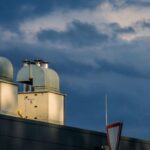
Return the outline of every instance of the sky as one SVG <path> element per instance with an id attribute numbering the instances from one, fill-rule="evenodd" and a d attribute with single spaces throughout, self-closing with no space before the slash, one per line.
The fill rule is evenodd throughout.
<path id="1" fill-rule="evenodd" d="M 9 58 L 14 66 L 14 82 L 16 79 L 16 74 L 21 66 L 22 59 L 43 59 L 50 62 L 50 67 L 56 70 L 60 77 L 61 81 L 61 91 L 66 94 L 65 109 L 65 125 L 98 131 L 105 132 L 105 93 L 108 97 L 108 122 L 110 123 L 118 121 L 122 121 L 124 125 L 122 135 L 142 139 L 150 140 L 150 113 L 149 109 L 150 103 L 150 0 L 43 0 L 0 0 L 0 55 Z"/>

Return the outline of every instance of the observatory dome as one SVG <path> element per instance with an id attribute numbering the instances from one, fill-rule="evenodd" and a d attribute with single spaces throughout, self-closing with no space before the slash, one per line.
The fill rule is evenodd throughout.
<path id="1" fill-rule="evenodd" d="M 8 81 L 12 81 L 13 79 L 13 67 L 11 62 L 7 59 L 3 57 L 0 57 L 0 80 Z"/>
<path id="2" fill-rule="evenodd" d="M 50 68 L 46 68 L 38 66 L 34 64 L 29 64 L 31 65 L 24 66 L 20 69 L 17 75 L 17 81 L 21 83 L 27 84 L 31 84 L 34 88 L 35 91 L 43 91 L 47 90 L 59 92 L 59 77 L 57 73 L 52 69 Z"/>

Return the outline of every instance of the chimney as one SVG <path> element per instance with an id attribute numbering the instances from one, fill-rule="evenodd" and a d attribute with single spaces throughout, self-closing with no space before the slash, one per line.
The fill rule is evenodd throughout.
<path id="1" fill-rule="evenodd" d="M 41 67 L 46 68 L 48 68 L 48 61 L 41 61 Z"/>
<path id="2" fill-rule="evenodd" d="M 35 60 L 34 61 L 35 65 L 39 66 L 40 68 L 42 60 L 37 59 Z"/>
<path id="3" fill-rule="evenodd" d="M 23 66 L 28 66 L 30 64 L 30 60 L 26 59 L 24 60 L 23 61 Z"/>

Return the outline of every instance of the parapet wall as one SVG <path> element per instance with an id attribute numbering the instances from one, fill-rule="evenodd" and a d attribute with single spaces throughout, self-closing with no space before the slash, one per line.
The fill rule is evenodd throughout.
<path id="1" fill-rule="evenodd" d="M 106 134 L 102 133 L 86 130 L 58 125 L 28 120 L 2 115 L 0 115 L 0 150 L 96 150 L 100 150 L 102 145 L 106 145 Z M 143 141 L 139 140 L 126 138 L 122 138 L 120 148 L 120 150 L 150 150 L 150 142 Z"/>

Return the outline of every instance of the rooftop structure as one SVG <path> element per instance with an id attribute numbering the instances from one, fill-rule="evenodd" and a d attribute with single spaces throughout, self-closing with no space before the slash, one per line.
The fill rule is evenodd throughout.
<path id="1" fill-rule="evenodd" d="M 64 123 L 64 99 L 64 94 L 62 94 L 59 85 L 60 80 L 58 74 L 53 69 L 49 68 L 47 61 L 39 60 L 33 60 L 35 61 L 27 60 L 23 60 L 23 67 L 19 71 L 17 75 L 17 81 L 24 86 L 24 90 L 18 93 L 18 87 L 13 81 L 13 67 L 10 61 L 4 57 L 0 57 L 0 150 L 50 150 L 48 149 L 55 150 L 108 150 L 107 142 L 105 133 L 96 132 L 72 127 L 67 127 Z M 120 150 L 150 150 L 150 142 L 131 138 L 121 137 Z"/>
<path id="2" fill-rule="evenodd" d="M 19 71 L 17 75 L 17 81 L 21 83 L 23 83 L 28 86 L 29 85 L 31 85 L 33 91 L 51 91 L 60 92 L 59 85 L 59 77 L 57 73 L 53 69 L 49 68 L 48 67 L 48 63 L 47 61 L 39 60 L 30 61 L 28 60 L 24 60 L 23 62 L 23 66 Z"/>
<path id="3" fill-rule="evenodd" d="M 24 86 L 24 90 L 19 93 L 18 92 L 17 84 L 13 83 L 13 67 L 10 61 L 4 57 L 0 57 L 0 96 L 1 94 L 0 103 L 0 112 L 3 114 L 11 115 L 17 117 L 19 117 L 27 119 L 38 120 L 51 123 L 59 124 L 63 125 L 64 123 L 64 96 L 65 95 L 60 92 L 59 82 L 59 77 L 57 73 L 53 69 L 49 68 L 48 63 L 47 61 L 41 60 L 25 60 L 24 59 L 22 68 L 18 71 L 17 76 L 17 81 Z"/>
<path id="4" fill-rule="evenodd" d="M 13 68 L 12 64 L 7 58 L 1 57 L 0 58 L 0 80 L 7 81 L 11 81 L 12 83 L 13 79 Z"/>

